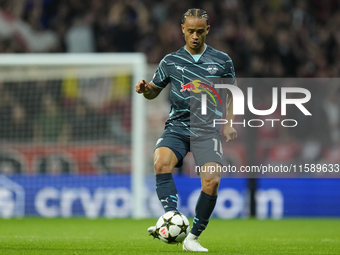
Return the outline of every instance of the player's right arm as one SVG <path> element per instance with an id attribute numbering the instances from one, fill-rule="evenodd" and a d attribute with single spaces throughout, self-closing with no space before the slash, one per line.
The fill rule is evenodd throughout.
<path id="1" fill-rule="evenodd" d="M 135 88 L 136 92 L 140 94 L 143 93 L 143 94 L 145 98 L 150 100 L 156 98 L 162 90 L 162 89 L 154 85 L 152 82 L 149 83 L 148 84 L 144 78 L 143 80 L 138 82 Z"/>
<path id="2" fill-rule="evenodd" d="M 163 89 L 169 84 L 170 80 L 170 76 L 168 72 L 168 68 L 166 60 L 165 61 L 166 57 L 161 60 L 161 61 L 150 83 L 147 83 L 144 79 L 137 84 L 136 87 L 136 92 L 139 93 L 143 93 L 144 97 L 148 99 L 153 99 L 157 97 L 162 90 Z"/>

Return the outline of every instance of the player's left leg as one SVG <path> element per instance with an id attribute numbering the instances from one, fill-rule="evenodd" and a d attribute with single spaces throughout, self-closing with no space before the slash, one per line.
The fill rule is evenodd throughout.
<path id="1" fill-rule="evenodd" d="M 194 157 L 196 166 L 200 166 L 200 169 L 204 169 L 206 171 L 200 171 L 202 187 L 201 193 L 197 202 L 195 210 L 196 214 L 194 218 L 193 226 L 190 233 L 184 241 L 183 249 L 191 251 L 209 251 L 198 243 L 198 238 L 207 226 L 211 215 L 214 209 L 216 204 L 218 188 L 220 183 L 221 175 L 221 171 L 216 170 L 222 168 L 223 160 L 223 152 L 221 144 L 221 137 L 217 134 L 213 134 L 208 136 L 191 139 L 190 144 Z"/>
<path id="2" fill-rule="evenodd" d="M 194 219 L 193 227 L 192 228 L 191 233 L 198 236 L 204 231 L 209 221 L 211 215 L 215 207 L 217 198 L 218 188 L 220 183 L 221 173 L 219 172 L 212 172 L 208 172 L 200 173 L 201 178 L 202 188 L 201 193 L 198 199 L 195 210 L 196 215 Z M 207 168 L 213 166 L 216 170 L 218 165 L 221 167 L 221 164 L 214 162 L 210 162 L 203 165 Z"/>
<path id="3" fill-rule="evenodd" d="M 217 172 L 200 172 L 201 177 L 202 189 L 196 205 L 195 211 L 195 215 L 192 228 L 190 233 L 187 237 L 184 242 L 183 249 L 191 251 L 209 251 L 200 245 L 198 238 L 208 225 L 210 217 L 215 207 L 217 198 L 218 188 L 220 183 L 221 173 Z M 221 166 L 221 164 L 214 162 L 210 162 L 203 165 L 207 170 L 209 166 L 217 169 L 217 165 Z"/>

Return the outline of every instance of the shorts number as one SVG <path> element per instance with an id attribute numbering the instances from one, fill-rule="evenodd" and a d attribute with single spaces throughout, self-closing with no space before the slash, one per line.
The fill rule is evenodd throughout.
<path id="1" fill-rule="evenodd" d="M 218 152 L 218 146 L 219 144 L 220 149 L 219 150 L 220 154 L 223 155 L 223 150 L 221 140 L 220 140 L 218 144 L 218 140 L 219 139 L 214 138 L 212 139 L 214 143 L 214 150 L 217 154 Z"/>

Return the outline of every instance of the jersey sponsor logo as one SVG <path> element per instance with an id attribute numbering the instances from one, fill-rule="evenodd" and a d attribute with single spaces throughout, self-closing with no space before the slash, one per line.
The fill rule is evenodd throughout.
<path id="1" fill-rule="evenodd" d="M 215 104 L 216 105 L 217 105 L 216 101 L 214 97 L 210 92 L 210 91 L 214 93 L 218 99 L 221 105 L 222 105 L 222 102 L 220 97 L 216 90 L 210 85 L 207 84 L 199 80 L 195 80 L 193 81 L 188 83 L 184 85 L 185 84 L 181 83 L 182 90 L 181 88 L 180 92 L 189 91 L 189 92 L 191 91 L 195 93 L 199 93 L 203 91 L 207 93 L 213 100 Z"/>
<path id="2" fill-rule="evenodd" d="M 216 74 L 218 70 L 218 68 L 214 65 L 210 65 L 207 67 L 207 71 L 211 74 Z"/>
<path id="3" fill-rule="evenodd" d="M 181 70 L 184 74 L 184 70 L 186 67 L 185 66 L 183 67 L 176 66 L 176 69 L 179 70 Z"/>
<path id="4" fill-rule="evenodd" d="M 187 91 L 191 91 L 196 89 L 196 86 L 191 82 L 189 83 L 188 83 L 184 85 L 184 83 L 181 83 L 182 90 L 181 88 L 180 92 L 183 92 L 187 90 Z"/>

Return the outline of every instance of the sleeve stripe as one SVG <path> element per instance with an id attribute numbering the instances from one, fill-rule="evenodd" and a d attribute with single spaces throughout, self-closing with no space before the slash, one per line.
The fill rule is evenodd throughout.
<path id="1" fill-rule="evenodd" d="M 160 69 L 162 76 L 165 77 L 160 79 L 164 80 L 166 76 L 164 72 L 162 67 L 161 68 L 160 66 L 159 71 Z"/>

